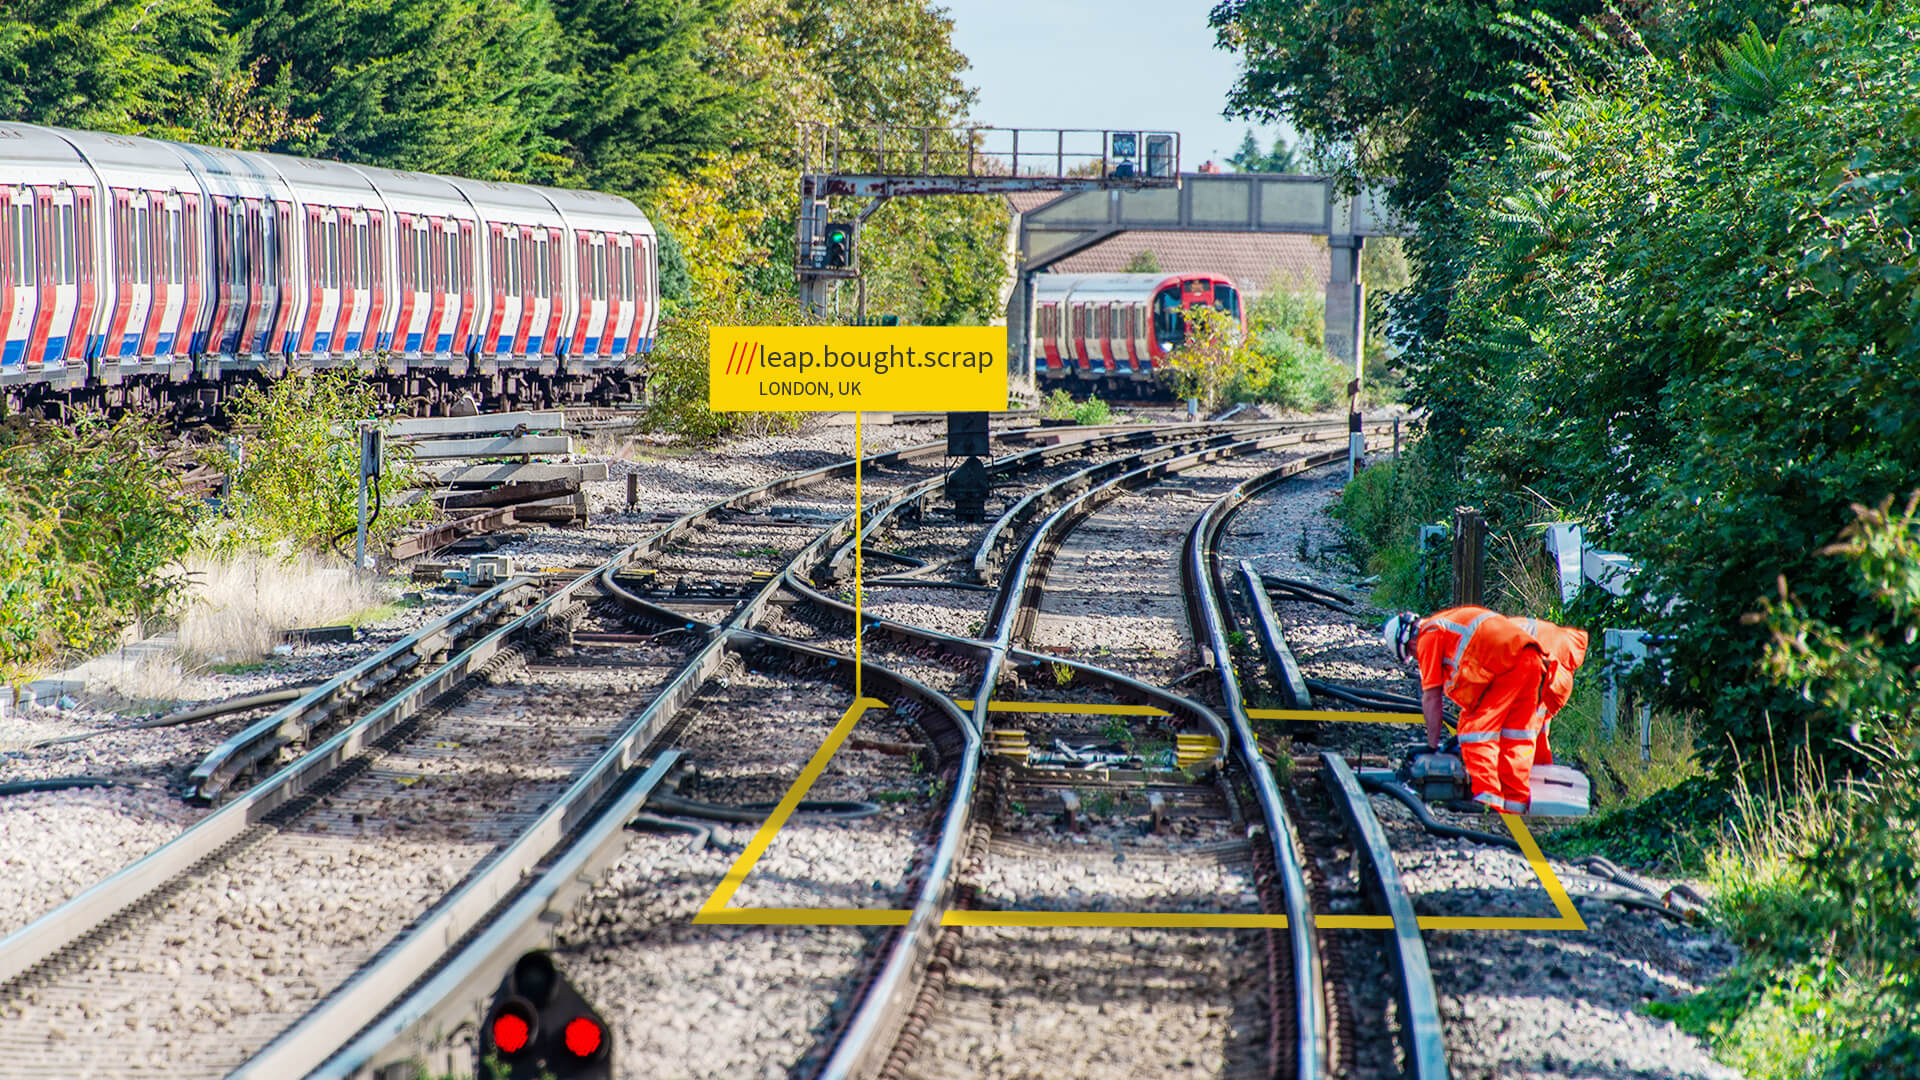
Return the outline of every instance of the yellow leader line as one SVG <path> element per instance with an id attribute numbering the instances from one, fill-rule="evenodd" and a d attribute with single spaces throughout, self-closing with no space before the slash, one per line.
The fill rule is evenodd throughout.
<path id="1" fill-rule="evenodd" d="M 854 594 L 855 622 L 853 633 L 854 669 L 854 687 L 856 704 L 863 696 L 862 689 L 863 667 L 862 659 L 863 627 L 862 621 L 863 589 L 862 531 L 864 526 L 862 502 L 863 411 L 855 410 L 854 454 L 855 472 L 855 514 L 854 518 L 855 574 Z"/>
<path id="2" fill-rule="evenodd" d="M 865 712 L 873 708 L 888 709 L 887 703 L 871 698 L 857 698 L 849 707 L 720 883 L 693 921 L 700 922 L 733 920 L 708 918 L 724 909 L 755 864 L 762 857 L 777 833 L 785 824 Z"/>
<path id="3" fill-rule="evenodd" d="M 861 718 L 870 709 L 891 707 L 877 699 L 859 698 L 852 703 L 692 921 L 700 924 L 884 926 L 907 925 L 911 912 L 900 909 L 832 908 L 730 908 L 726 906 Z M 953 910 L 943 915 L 942 925 L 1014 928 L 1139 928 L 1206 929 L 1285 928 L 1286 915 L 1226 913 Z M 1420 916 L 1416 922 L 1422 930 L 1587 930 L 1587 925 L 1520 816 L 1502 813 L 1502 818 L 1559 914 L 1554 917 L 1502 916 Z M 1141 715 L 1165 715 L 1150 706 L 993 702 L 990 711 Z M 1392 929 L 1389 915 L 1315 914 L 1314 926 L 1327 929 Z M 960 709 L 972 708 L 972 701 L 956 701 Z"/>

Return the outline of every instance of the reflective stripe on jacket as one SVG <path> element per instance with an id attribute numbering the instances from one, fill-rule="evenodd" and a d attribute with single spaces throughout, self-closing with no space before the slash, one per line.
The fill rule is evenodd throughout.
<path id="1" fill-rule="evenodd" d="M 1515 621 L 1481 607 L 1465 606 L 1440 611 L 1421 621 L 1415 649 L 1419 662 L 1423 690 L 1438 687 L 1462 708 L 1472 708 L 1495 677 L 1514 668 L 1529 649 L 1540 649 L 1538 642 Z"/>

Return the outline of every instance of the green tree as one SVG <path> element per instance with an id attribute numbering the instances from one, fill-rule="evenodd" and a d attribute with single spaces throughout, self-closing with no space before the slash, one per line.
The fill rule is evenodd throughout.
<path id="1" fill-rule="evenodd" d="M 143 133 L 151 124 L 165 124 L 191 110 L 206 84 L 217 77 L 222 36 L 221 9 L 213 0 L 19 0 L 0 9 L 0 116 L 16 120 L 120 133 Z"/>
<path id="2" fill-rule="evenodd" d="M 734 136 L 730 125 L 744 106 L 749 86 L 731 82 L 713 68 L 707 42 L 716 29 L 729 23 L 735 5 L 729 0 L 556 0 L 555 9 L 562 33 L 565 69 L 575 93 L 553 130 L 566 142 L 583 182 L 595 188 L 641 194 L 652 191 L 667 175 L 690 168 L 706 156 L 726 148 Z"/>
<path id="3" fill-rule="evenodd" d="M 1151 250 L 1143 249 L 1133 254 L 1124 268 L 1125 273 L 1158 273 L 1162 270 L 1157 257 Z"/>
<path id="4" fill-rule="evenodd" d="M 1227 163 L 1240 173 L 1287 173 L 1299 171 L 1303 163 L 1300 158 L 1281 135 L 1276 135 L 1269 151 L 1261 153 L 1251 128 L 1247 129 L 1239 149 L 1227 159 Z"/>
<path id="5" fill-rule="evenodd" d="M 228 18 L 246 54 L 267 58 L 261 76 L 265 94 L 293 115 L 324 118 L 315 134 L 280 148 L 294 152 L 486 179 L 568 182 L 576 178 L 557 131 L 565 122 L 564 106 L 578 91 L 573 77 L 559 64 L 563 38 L 552 9 L 542 0 L 357 0 L 353 3 L 310 3 L 299 0 L 238 0 Z"/>

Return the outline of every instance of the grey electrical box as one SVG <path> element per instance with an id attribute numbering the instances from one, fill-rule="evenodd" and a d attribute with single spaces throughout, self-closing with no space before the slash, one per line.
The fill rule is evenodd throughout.
<path id="1" fill-rule="evenodd" d="M 949 475 L 946 487 L 948 497 L 954 508 L 955 519 L 974 523 L 985 519 L 985 504 L 991 489 L 990 479 L 985 467 L 978 457 L 970 457 Z"/>
<path id="2" fill-rule="evenodd" d="M 950 412 L 948 416 L 947 457 L 973 457 L 986 456 L 990 453 L 989 414 L 985 412 Z"/>

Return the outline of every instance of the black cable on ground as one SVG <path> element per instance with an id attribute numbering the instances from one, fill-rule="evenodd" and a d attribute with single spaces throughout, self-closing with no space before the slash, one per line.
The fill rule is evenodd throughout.
<path id="1" fill-rule="evenodd" d="M 77 742 L 114 733 L 176 726 L 296 700 L 322 684 L 304 684 L 224 700 L 129 724 L 40 740 L 29 745 L 29 750 Z"/>
<path id="2" fill-rule="evenodd" d="M 673 794 L 659 793 L 648 797 L 646 805 L 669 814 L 738 823 L 755 824 L 762 823 L 778 803 L 751 803 L 734 806 L 689 799 Z M 877 803 L 843 800 L 803 800 L 796 806 L 797 813 L 847 820 L 868 817 L 880 813 L 881 807 Z"/>
<path id="3" fill-rule="evenodd" d="M 1318 604 L 1349 614 L 1358 614 L 1358 609 L 1354 600 L 1342 594 L 1310 582 L 1262 574 L 1262 583 L 1271 592 L 1287 594 L 1277 598 Z"/>
<path id="4" fill-rule="evenodd" d="M 1311 691 L 1355 705 L 1399 709 L 1416 712 L 1421 709 L 1420 701 L 1410 696 L 1384 691 L 1350 686 L 1307 678 L 1306 685 Z"/>
<path id="5" fill-rule="evenodd" d="M 67 776 L 0 783 L 0 797 L 23 794 L 90 788 L 119 786 L 130 787 L 144 787 L 149 785 L 141 781 L 122 778 L 98 776 Z"/>
<path id="6" fill-rule="evenodd" d="M 1664 897 L 1649 886 L 1603 858 L 1591 856 L 1572 864 L 1576 866 L 1599 865 L 1608 879 L 1603 887 L 1582 892 L 1582 896 L 1653 911 L 1677 921 L 1687 921 L 1703 903 L 1695 904 L 1698 894 L 1689 889 L 1674 902 L 1679 889 L 1671 891 Z M 1360 781 L 1364 790 L 1390 796 L 1409 808 L 1427 831 L 1438 836 L 1468 840 L 1521 853 L 1520 845 L 1512 837 L 1444 824 L 1434 817 L 1424 800 L 1401 784 L 1378 781 L 1362 776 Z M 1612 888 L 1615 883 L 1627 888 Z"/>
<path id="7" fill-rule="evenodd" d="M 704 825 L 646 813 L 638 813 L 628 823 L 628 828 L 646 828 L 667 831 L 679 831 L 691 834 L 696 838 L 688 845 L 690 850 L 698 851 L 713 845 L 712 830 Z"/>

